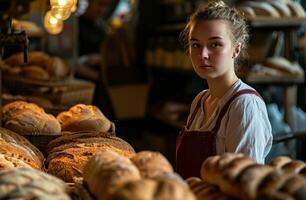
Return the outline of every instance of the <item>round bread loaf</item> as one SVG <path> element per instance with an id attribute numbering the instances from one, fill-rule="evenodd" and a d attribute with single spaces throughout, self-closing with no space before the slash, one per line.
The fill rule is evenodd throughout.
<path id="1" fill-rule="evenodd" d="M 167 180 L 162 180 L 156 181 L 148 179 L 141 179 L 143 180 L 132 181 L 128 182 L 111 195 L 109 199 L 112 200 L 135 200 L 133 199 L 142 200 L 150 200 L 161 199 L 182 200 L 195 200 L 196 198 L 192 192 L 188 189 L 182 186 L 175 181 Z"/>
<path id="2" fill-rule="evenodd" d="M 70 200 L 70 198 L 66 192 L 67 188 L 64 182 L 52 176 L 42 172 L 33 169 L 27 168 L 14 168 L 16 169 L 5 170 L 0 172 L 0 199 L 15 199 L 22 200 L 37 199 L 52 200 L 56 199 L 65 200 Z"/>
<path id="3" fill-rule="evenodd" d="M 121 139 L 117 137 L 113 136 L 109 133 L 94 133 L 82 132 L 68 135 L 64 135 L 50 142 L 48 146 L 48 156 L 46 162 L 49 173 L 54 175 L 68 182 L 74 182 L 76 178 L 82 177 L 83 173 L 84 167 L 87 161 L 95 154 L 101 151 L 106 151 L 104 150 L 109 149 L 125 157 L 130 158 L 135 155 L 135 151 L 128 143 Z"/>
<path id="4" fill-rule="evenodd" d="M 13 116 L 8 120 L 5 122 L 4 127 L 22 135 L 37 135 L 41 134 L 48 135 L 59 135 L 61 132 L 61 127 L 59 123 L 53 115 L 45 113 L 40 113 L 30 110 L 24 110 Z"/>
<path id="5" fill-rule="evenodd" d="M 148 151 L 141 151 L 134 155 L 131 159 L 131 160 L 136 166 L 140 172 L 142 178 L 153 178 L 159 176 L 160 176 L 165 173 L 168 173 L 173 172 L 173 168 L 169 162 L 162 154 L 158 152 Z"/>
<path id="6" fill-rule="evenodd" d="M 60 113 L 57 117 L 57 118 L 61 125 L 63 131 L 89 131 L 114 132 L 114 126 L 112 122 L 106 118 L 102 112 L 100 111 L 98 107 L 91 105 L 77 104 L 69 109 L 69 111 L 67 111 Z"/>
<path id="7" fill-rule="evenodd" d="M 80 144 L 85 144 L 83 145 L 90 144 L 104 144 L 115 147 L 115 148 L 120 149 L 124 152 L 126 152 L 125 155 L 130 158 L 131 157 L 135 155 L 135 151 L 131 145 L 129 143 L 122 139 L 118 137 L 114 136 L 110 133 L 100 132 L 94 132 L 82 131 L 84 132 L 79 132 L 70 134 L 66 134 L 55 139 L 50 142 L 47 147 L 47 151 L 48 151 L 50 155 L 51 153 L 63 150 L 73 146 L 73 145 Z"/>
<path id="8" fill-rule="evenodd" d="M 3 121 L 4 123 L 13 116 L 17 114 L 22 111 L 27 110 L 33 110 L 31 111 L 40 113 L 44 112 L 43 108 L 40 107 L 35 104 L 26 102 L 27 101 L 15 101 L 10 103 L 9 103 L 4 106 L 3 105 L 2 112 L 3 116 L 2 114 Z"/>
<path id="9" fill-rule="evenodd" d="M 89 160 L 85 167 L 84 172 L 84 180 L 91 192 L 95 195 L 98 200 L 109 199 L 109 196 L 117 190 L 121 186 L 125 183 L 131 181 L 140 180 L 141 178 L 140 174 L 138 170 L 128 158 L 124 157 L 113 151 L 109 150 L 106 150 L 98 153 Z"/>

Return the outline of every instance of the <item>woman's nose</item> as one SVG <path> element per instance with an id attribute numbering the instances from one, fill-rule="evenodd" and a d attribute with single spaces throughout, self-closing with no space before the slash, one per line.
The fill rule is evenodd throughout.
<path id="1" fill-rule="evenodd" d="M 208 59 L 209 57 L 209 53 L 207 48 L 205 47 L 203 47 L 201 53 L 201 58 L 204 59 Z"/>

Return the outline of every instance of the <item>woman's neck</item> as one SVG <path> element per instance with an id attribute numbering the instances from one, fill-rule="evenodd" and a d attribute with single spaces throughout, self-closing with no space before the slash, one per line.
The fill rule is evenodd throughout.
<path id="1" fill-rule="evenodd" d="M 219 99 L 223 97 L 227 91 L 231 88 L 238 79 L 238 78 L 234 73 L 232 76 L 216 78 L 215 79 L 211 79 L 207 80 L 207 81 L 211 96 L 214 97 L 219 98 Z"/>

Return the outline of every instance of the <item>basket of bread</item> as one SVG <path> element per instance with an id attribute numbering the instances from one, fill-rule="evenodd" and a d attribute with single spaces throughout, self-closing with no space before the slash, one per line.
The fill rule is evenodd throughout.
<path id="1" fill-rule="evenodd" d="M 53 106 L 47 108 L 51 110 L 54 105 L 60 105 L 66 108 L 78 103 L 88 104 L 92 103 L 95 87 L 94 83 L 88 81 L 72 78 L 71 70 L 67 63 L 61 57 L 52 56 L 40 51 L 33 51 L 28 53 L 28 62 L 24 64 L 23 53 L 17 53 L 12 55 L 6 59 L 0 65 L 3 72 L 3 86 L 12 94 L 36 96 L 50 100 Z"/>

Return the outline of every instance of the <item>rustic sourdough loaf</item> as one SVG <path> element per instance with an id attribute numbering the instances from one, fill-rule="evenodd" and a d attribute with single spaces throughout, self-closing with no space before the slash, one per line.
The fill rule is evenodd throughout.
<path id="1" fill-rule="evenodd" d="M 61 125 L 63 131 L 89 131 L 114 132 L 114 124 L 104 116 L 104 114 L 100 111 L 98 107 L 91 105 L 77 104 L 69 109 L 69 111 L 67 111 L 60 113 L 57 117 L 57 118 Z"/>

